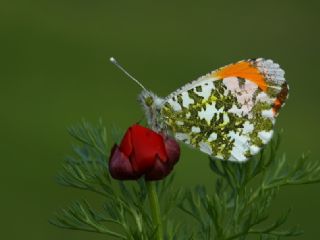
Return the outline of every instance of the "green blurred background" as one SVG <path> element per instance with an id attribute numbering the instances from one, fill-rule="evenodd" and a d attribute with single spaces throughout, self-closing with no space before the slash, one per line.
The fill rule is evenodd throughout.
<path id="1" fill-rule="evenodd" d="M 1 190 L 0 205 L 0 219 L 1 239 L 78 239 L 107 239 L 97 235 L 58 229 L 46 223 L 53 211 L 68 204 L 72 199 L 83 197 L 84 193 L 57 186 L 54 181 L 54 176 L 60 167 L 64 156 L 70 152 L 71 139 L 65 129 L 83 118 L 95 123 L 100 116 L 108 126 L 114 122 L 123 129 L 141 118 L 142 112 L 135 99 L 140 89 L 125 77 L 121 72 L 107 61 L 110 56 L 116 57 L 125 67 L 148 87 L 163 97 L 189 81 L 216 68 L 235 61 L 252 57 L 263 57 L 275 59 L 285 70 L 290 86 L 290 99 L 280 115 L 276 127 L 285 129 L 283 148 L 289 158 L 296 159 L 302 152 L 311 151 L 313 160 L 320 159 L 319 143 L 320 129 L 319 87 L 320 21 L 320 1 L 187 1 L 168 1 L 56 0 L 0 1 L 0 137 L 1 163 L 0 186 Z M 306 234 L 295 239 L 320 239 L 320 184 L 285 188 L 276 200 L 273 211 L 278 214 L 288 207 L 293 206 L 290 224 L 300 223 Z M 210 173 L 205 155 L 183 147 L 181 162 L 176 168 L 178 187 L 204 183 L 210 186 Z"/>

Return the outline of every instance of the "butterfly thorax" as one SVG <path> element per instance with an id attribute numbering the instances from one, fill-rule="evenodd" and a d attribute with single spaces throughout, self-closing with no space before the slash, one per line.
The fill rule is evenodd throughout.
<path id="1" fill-rule="evenodd" d="M 139 96 L 138 99 L 142 106 L 145 112 L 148 124 L 151 128 L 155 130 L 160 132 L 160 131 L 164 130 L 164 122 L 161 116 L 160 112 L 163 105 L 164 99 L 159 97 L 155 94 L 152 92 L 147 90 L 143 90 Z"/>

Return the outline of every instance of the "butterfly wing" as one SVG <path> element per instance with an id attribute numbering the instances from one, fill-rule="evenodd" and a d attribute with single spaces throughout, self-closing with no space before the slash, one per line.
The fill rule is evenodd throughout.
<path id="1" fill-rule="evenodd" d="M 164 101 L 161 110 L 161 114 L 168 129 L 178 139 L 210 155 L 219 159 L 235 161 L 245 161 L 260 151 L 263 146 L 269 142 L 272 137 L 275 119 L 288 96 L 288 86 L 284 78 L 284 72 L 279 66 L 271 60 L 267 60 L 261 58 L 241 61 L 221 68 L 206 75 L 188 84 L 169 95 Z"/>

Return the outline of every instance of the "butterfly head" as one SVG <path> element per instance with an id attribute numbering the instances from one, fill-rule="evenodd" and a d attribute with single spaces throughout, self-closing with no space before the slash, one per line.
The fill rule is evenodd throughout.
<path id="1" fill-rule="evenodd" d="M 156 130 L 160 131 L 163 127 L 163 123 L 162 123 L 160 111 L 164 100 L 156 95 L 152 92 L 147 90 L 143 90 L 139 96 L 138 99 L 141 104 L 146 115 L 147 121 L 150 127 L 151 127 L 155 130 Z"/>

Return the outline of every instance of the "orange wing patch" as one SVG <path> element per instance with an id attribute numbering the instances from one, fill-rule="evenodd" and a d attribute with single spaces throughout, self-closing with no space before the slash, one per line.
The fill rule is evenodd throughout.
<path id="1" fill-rule="evenodd" d="M 218 70 L 213 73 L 214 77 L 226 78 L 227 77 L 238 77 L 246 79 L 251 81 L 257 84 L 262 91 L 266 92 L 268 87 L 264 77 L 257 68 L 248 62 L 244 61 L 240 61 L 240 62 L 233 64 L 229 65 Z"/>

